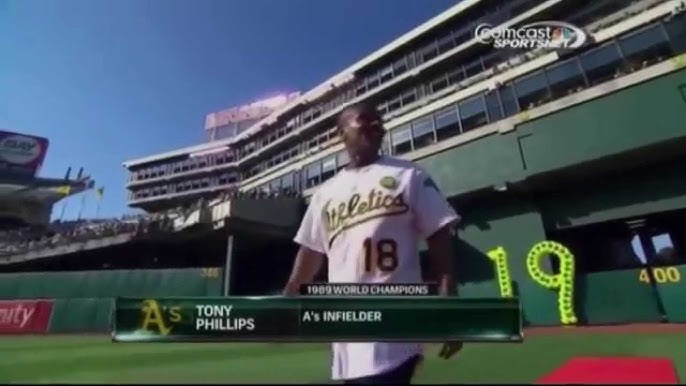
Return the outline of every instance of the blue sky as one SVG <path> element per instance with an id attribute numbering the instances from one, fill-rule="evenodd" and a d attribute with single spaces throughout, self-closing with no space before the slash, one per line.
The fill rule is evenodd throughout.
<path id="1" fill-rule="evenodd" d="M 125 171 L 121 164 L 124 160 L 203 142 L 204 116 L 210 112 L 253 101 L 280 91 L 305 91 L 401 34 L 454 4 L 453 0 L 87 0 L 0 0 L 0 128 L 48 137 L 51 143 L 41 176 L 62 177 L 68 166 L 83 166 L 106 189 L 100 212 L 102 217 L 126 213 Z M 73 197 L 68 200 L 64 218 L 76 218 L 81 198 Z M 95 201 L 91 193 L 86 200 L 84 216 L 95 215 Z M 58 203 L 54 211 L 58 216 L 63 203 Z"/>

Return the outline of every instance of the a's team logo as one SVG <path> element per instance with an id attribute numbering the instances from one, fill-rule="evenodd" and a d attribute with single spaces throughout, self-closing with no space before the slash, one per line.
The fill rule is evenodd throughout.
<path id="1" fill-rule="evenodd" d="M 144 300 L 141 309 L 143 320 L 141 324 L 141 330 L 152 332 L 164 336 L 168 335 L 172 330 L 174 324 L 181 321 L 181 307 L 177 306 L 167 307 L 162 306 L 155 300 Z"/>
<path id="2" fill-rule="evenodd" d="M 511 27 L 492 26 L 488 24 L 482 24 L 477 26 L 475 30 L 475 36 L 476 40 L 483 44 L 491 44 L 496 48 L 529 49 L 545 48 L 556 49 L 570 49 L 582 47 L 589 37 L 586 32 L 580 28 L 572 24 L 560 21 L 541 21 L 515 28 Z"/>
<path id="3" fill-rule="evenodd" d="M 394 177 L 390 176 L 386 176 L 386 177 L 381 178 L 380 183 L 381 186 L 385 188 L 390 190 L 394 190 L 398 187 L 398 183 L 397 181 Z"/>

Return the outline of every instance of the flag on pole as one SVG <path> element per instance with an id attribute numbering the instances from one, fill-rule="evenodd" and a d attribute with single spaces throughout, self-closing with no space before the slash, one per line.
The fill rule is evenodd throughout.
<path id="1" fill-rule="evenodd" d="M 99 218 L 100 207 L 102 199 L 104 195 L 104 187 L 102 186 L 95 190 L 96 200 L 97 201 L 96 208 L 95 218 Z"/>
<path id="2" fill-rule="evenodd" d="M 79 220 L 83 217 L 82 216 L 86 201 L 86 194 L 85 192 L 81 194 L 81 200 L 78 213 L 77 220 Z"/>

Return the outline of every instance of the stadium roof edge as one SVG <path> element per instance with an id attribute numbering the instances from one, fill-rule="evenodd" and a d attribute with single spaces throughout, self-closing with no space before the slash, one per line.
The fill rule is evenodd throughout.
<path id="1" fill-rule="evenodd" d="M 332 84 L 337 84 L 349 78 L 353 77 L 355 73 L 413 40 L 466 9 L 482 1 L 483 0 L 462 0 L 446 10 L 385 45 L 333 76 L 304 93 L 299 97 L 258 122 L 254 127 L 258 127 L 271 122 L 290 109 L 302 103 L 317 98 L 329 89 Z M 233 137 L 222 140 L 195 145 L 139 158 L 126 161 L 121 164 L 126 168 L 178 156 L 220 148 L 227 147 L 236 141 L 239 137 Z M 253 130 L 246 130 L 252 133 Z"/>

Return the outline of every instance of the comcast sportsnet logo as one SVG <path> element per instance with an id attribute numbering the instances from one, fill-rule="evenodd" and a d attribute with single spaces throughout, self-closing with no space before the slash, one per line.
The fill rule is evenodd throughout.
<path id="1" fill-rule="evenodd" d="M 532 49 L 545 48 L 550 48 L 554 49 L 563 48 L 569 49 L 581 47 L 587 41 L 587 34 L 580 28 L 566 22 L 552 21 L 542 21 L 515 28 L 509 27 L 496 27 L 486 24 L 482 24 L 476 27 L 475 32 L 475 37 L 478 42 L 485 44 L 491 44 L 496 48 Z"/>

